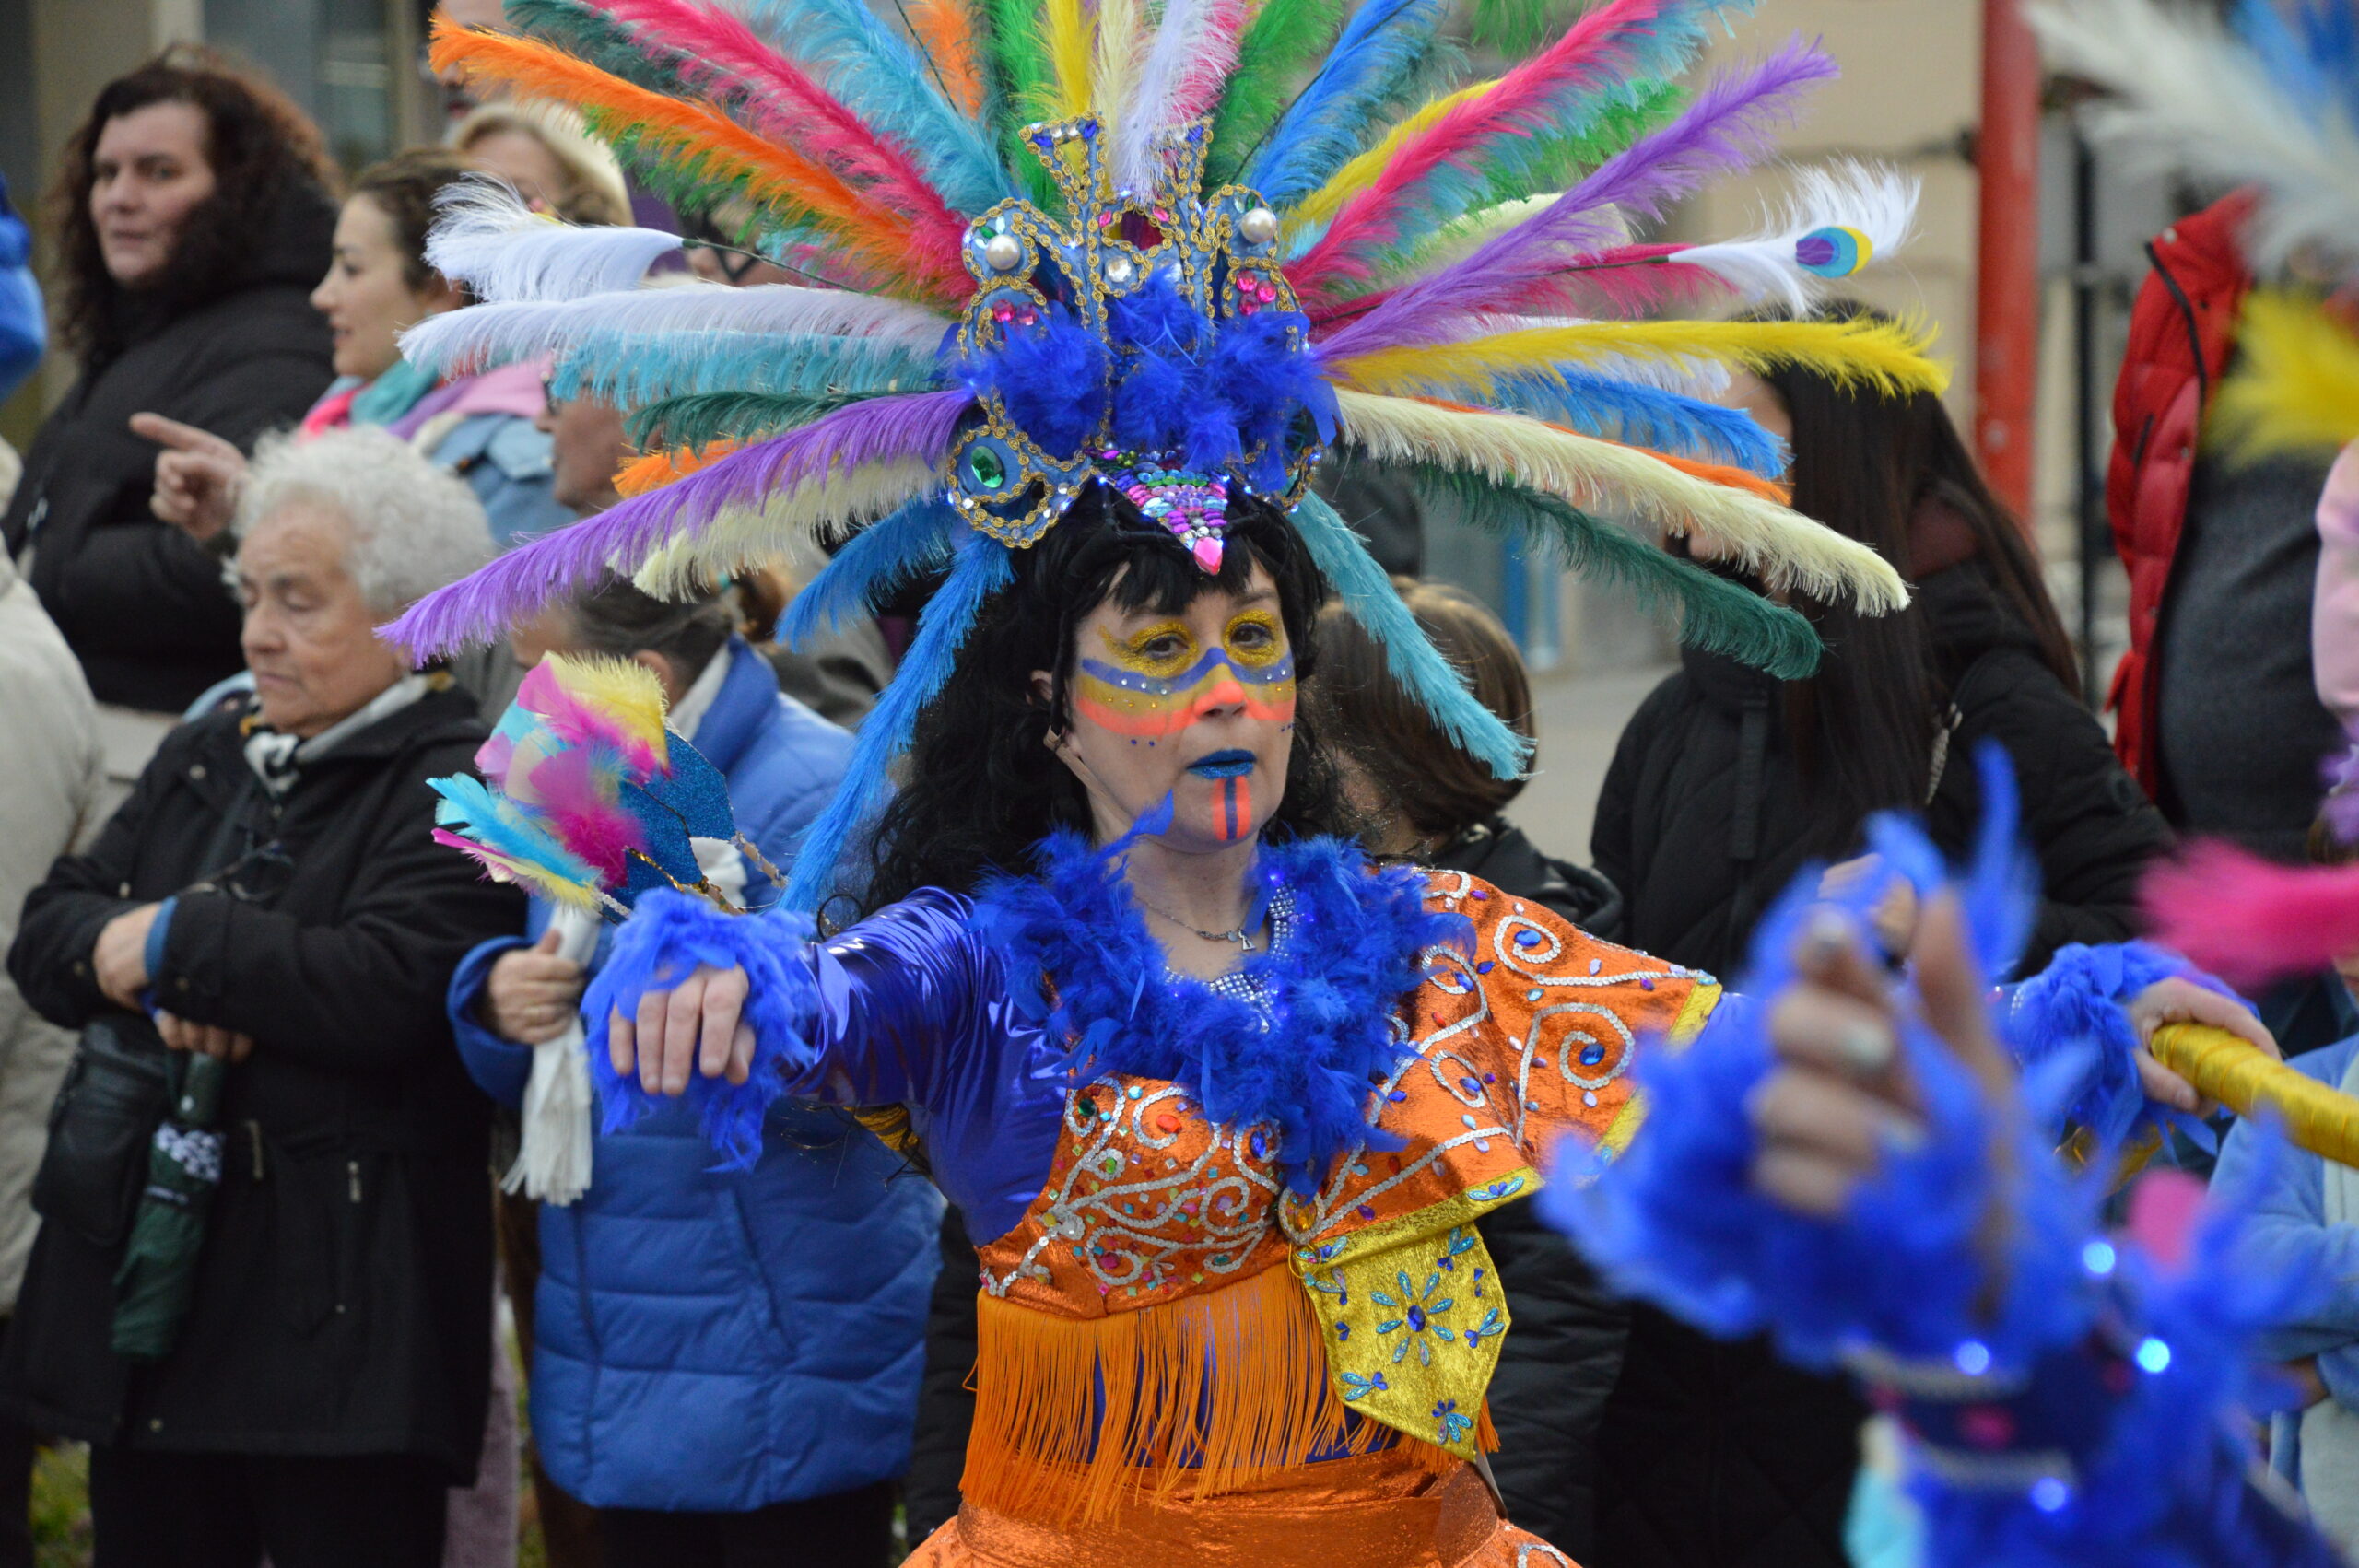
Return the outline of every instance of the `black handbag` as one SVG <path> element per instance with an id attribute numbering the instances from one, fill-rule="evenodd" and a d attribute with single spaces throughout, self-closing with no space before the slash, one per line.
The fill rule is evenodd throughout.
<path id="1" fill-rule="evenodd" d="M 109 1254 L 120 1249 L 128 1235 L 147 1173 L 149 1143 L 170 1108 L 174 1090 L 173 1059 L 150 1019 L 132 1012 L 111 1012 L 90 1020 L 48 1118 L 48 1142 L 31 1188 L 32 1206 L 46 1223 L 59 1225 Z"/>

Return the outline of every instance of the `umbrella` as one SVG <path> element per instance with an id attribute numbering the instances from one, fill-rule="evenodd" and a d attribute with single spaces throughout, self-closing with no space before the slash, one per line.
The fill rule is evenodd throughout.
<path id="1" fill-rule="evenodd" d="M 158 1362 L 169 1353 L 190 1307 L 207 1216 L 221 1175 L 221 1136 L 215 1127 L 226 1063 L 209 1055 L 191 1055 L 185 1061 L 180 1091 L 151 1142 L 147 1183 L 140 1199 L 126 1251 L 115 1275 L 116 1306 L 112 1325 L 112 1348 L 117 1354 L 136 1362 Z"/>

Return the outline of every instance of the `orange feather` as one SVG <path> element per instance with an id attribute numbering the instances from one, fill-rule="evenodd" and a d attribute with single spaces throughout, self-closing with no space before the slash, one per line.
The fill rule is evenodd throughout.
<path id="1" fill-rule="evenodd" d="M 637 87 L 538 41 L 452 26 L 438 18 L 429 58 L 438 71 L 457 67 L 514 87 L 526 96 L 557 99 L 595 115 L 609 115 L 637 132 L 653 148 L 675 158 L 700 158 L 708 169 L 746 181 L 748 194 L 794 217 L 816 219 L 867 274 L 928 302 L 957 302 L 972 292 L 972 283 L 960 265 L 923 257 L 906 219 L 879 210 L 831 170 L 792 149 L 770 143 L 710 109 Z"/>
<path id="2" fill-rule="evenodd" d="M 919 46 L 939 74 L 956 107 L 970 117 L 980 116 L 984 97 L 970 19 L 960 0 L 915 0 L 908 8 L 909 22 Z"/>
<path id="3" fill-rule="evenodd" d="M 666 486 L 704 467 L 736 450 L 743 442 L 732 439 L 719 439 L 707 444 L 701 451 L 686 447 L 651 453 L 628 462 L 616 474 L 614 481 L 617 492 L 626 497 L 633 497 Z"/>

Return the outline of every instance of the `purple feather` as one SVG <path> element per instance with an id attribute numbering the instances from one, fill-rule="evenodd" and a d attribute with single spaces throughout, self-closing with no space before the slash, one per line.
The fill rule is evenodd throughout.
<path id="1" fill-rule="evenodd" d="M 1834 62 L 1814 45 L 1796 38 L 1752 68 L 1718 78 L 1705 87 L 1677 119 L 1634 142 L 1541 212 L 1490 240 L 1459 263 L 1394 291 L 1380 304 L 1320 342 L 1319 354 L 1327 362 L 1374 350 L 1446 340 L 1461 330 L 1466 313 L 1513 308 L 1534 281 L 1583 254 L 1619 241 L 1619 215 L 1650 221 L 1712 177 L 1751 166 L 1772 148 L 1774 128 L 1792 118 L 1803 89 L 1837 74 Z"/>
<path id="2" fill-rule="evenodd" d="M 427 596 L 381 632 L 384 638 L 421 659 L 503 636 L 513 622 L 612 570 L 633 571 L 674 538 L 694 538 L 725 509 L 757 505 L 767 495 L 842 470 L 900 458 L 942 462 L 974 397 L 965 389 L 878 397 L 847 406 L 804 426 L 733 452 L 705 468 L 519 547 L 458 582 Z"/>

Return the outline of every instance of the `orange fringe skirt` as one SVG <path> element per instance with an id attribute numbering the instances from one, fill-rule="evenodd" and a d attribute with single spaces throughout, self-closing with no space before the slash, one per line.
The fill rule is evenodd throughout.
<path id="1" fill-rule="evenodd" d="M 1572 1560 L 1499 1516 L 1488 1489 L 1472 1467 L 1460 1463 L 1440 1476 L 1416 1457 L 1389 1450 L 1361 1457 L 1318 1462 L 1263 1477 L 1259 1486 L 1207 1496 L 1133 1494 L 1098 1519 L 1061 1523 L 1024 1518 L 970 1502 L 916 1550 L 906 1568 L 1570 1568 Z"/>

